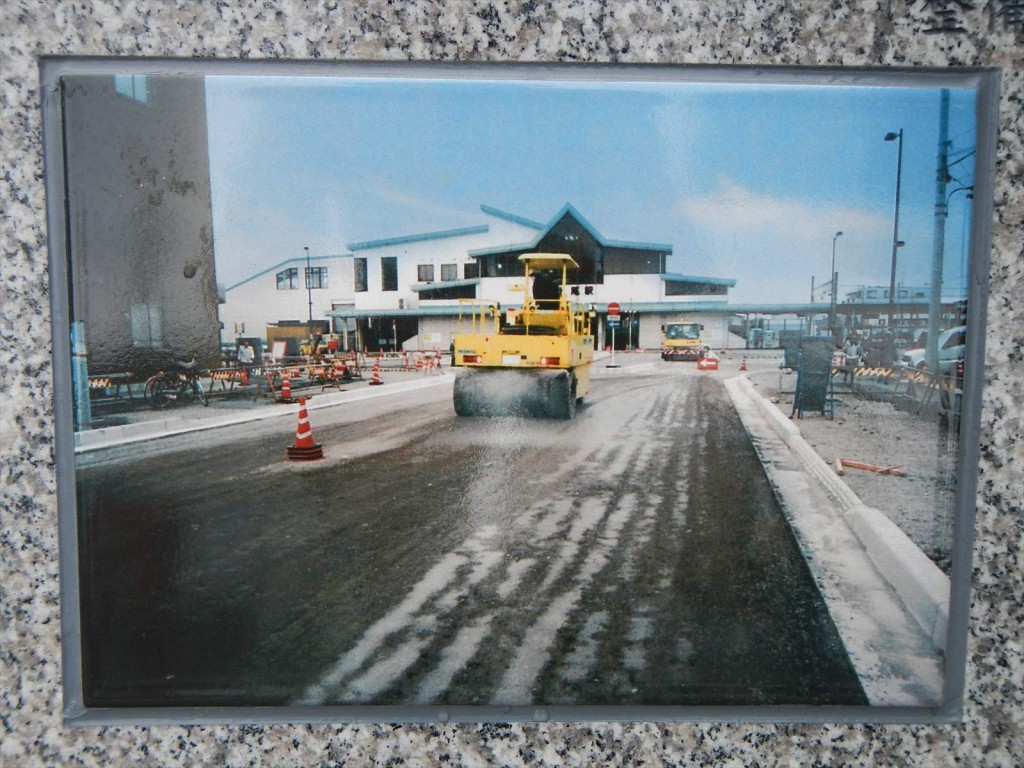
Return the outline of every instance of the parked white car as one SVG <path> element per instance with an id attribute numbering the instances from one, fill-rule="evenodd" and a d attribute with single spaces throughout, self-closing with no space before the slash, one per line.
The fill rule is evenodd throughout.
<path id="1" fill-rule="evenodd" d="M 939 371 L 944 374 L 950 374 L 953 370 L 958 359 L 964 358 L 966 333 L 966 326 L 960 326 L 943 331 L 938 337 L 938 361 Z M 926 350 L 922 348 L 909 350 L 903 354 L 902 361 L 905 366 L 927 371 Z"/>

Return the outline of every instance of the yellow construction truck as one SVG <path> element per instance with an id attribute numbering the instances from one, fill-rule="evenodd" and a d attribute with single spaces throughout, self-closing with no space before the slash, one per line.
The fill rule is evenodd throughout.
<path id="1" fill-rule="evenodd" d="M 453 340 L 454 364 L 457 368 L 454 390 L 454 409 L 459 416 L 492 415 L 520 415 L 567 419 L 574 418 L 577 406 L 588 392 L 595 343 L 590 326 L 596 313 L 583 305 L 571 302 L 567 296 L 568 272 L 578 266 L 570 256 L 562 254 L 535 253 L 519 256 L 524 268 L 524 281 L 516 288 L 523 291 L 522 307 L 502 310 L 498 303 L 467 299 L 460 302 L 459 329 Z"/>
<path id="2" fill-rule="evenodd" d="M 663 335 L 661 356 L 663 360 L 672 361 L 676 360 L 695 361 L 702 355 L 701 331 L 705 328 L 698 322 L 668 322 L 663 327 Z"/>

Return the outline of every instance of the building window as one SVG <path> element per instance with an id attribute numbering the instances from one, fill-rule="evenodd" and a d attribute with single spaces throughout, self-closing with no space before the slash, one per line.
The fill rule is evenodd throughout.
<path id="1" fill-rule="evenodd" d="M 368 291 L 367 261 L 365 257 L 356 257 L 354 260 L 354 292 L 364 292 Z"/>
<path id="2" fill-rule="evenodd" d="M 901 298 L 908 298 L 910 292 L 906 289 L 900 289 L 898 292 L 898 297 Z"/>
<path id="3" fill-rule="evenodd" d="M 423 290 L 419 292 L 420 299 L 425 301 L 438 300 L 471 299 L 476 298 L 476 289 L 474 285 L 446 286 L 442 283 L 439 283 L 437 288 Z"/>
<path id="4" fill-rule="evenodd" d="M 276 278 L 277 290 L 292 290 L 298 288 L 298 268 L 289 268 L 277 273 Z"/>
<path id="5" fill-rule="evenodd" d="M 381 269 L 382 291 L 398 291 L 398 280 L 397 257 L 381 257 Z"/>
<path id="6" fill-rule="evenodd" d="M 867 298 L 872 299 L 878 298 L 877 297 L 877 291 L 875 290 L 868 290 L 867 293 Z"/>
<path id="7" fill-rule="evenodd" d="M 159 347 L 163 345 L 162 332 L 162 313 L 160 307 L 143 303 L 131 304 L 130 311 L 131 335 L 133 345 L 141 347 Z"/>
<path id="8" fill-rule="evenodd" d="M 115 91 L 119 94 L 127 97 L 143 104 L 149 104 L 149 88 L 147 75 L 114 75 Z"/>
<path id="9" fill-rule="evenodd" d="M 419 282 L 433 282 L 434 278 L 434 265 L 421 265 L 423 264 L 417 266 L 417 277 Z M 385 290 L 389 290 L 386 287 Z"/>
<path id="10" fill-rule="evenodd" d="M 448 282 L 458 280 L 458 264 L 441 264 L 441 278 L 442 282 Z"/>
<path id="11" fill-rule="evenodd" d="M 463 273 L 465 279 L 475 279 L 479 277 L 479 263 L 475 261 L 464 264 Z"/>
<path id="12" fill-rule="evenodd" d="M 921 291 L 916 291 L 915 294 L 915 298 L 924 298 L 926 297 L 925 292 Z"/>
<path id="13" fill-rule="evenodd" d="M 306 285 L 307 289 L 324 289 L 328 287 L 327 280 L 327 267 L 311 267 L 306 270 Z"/>

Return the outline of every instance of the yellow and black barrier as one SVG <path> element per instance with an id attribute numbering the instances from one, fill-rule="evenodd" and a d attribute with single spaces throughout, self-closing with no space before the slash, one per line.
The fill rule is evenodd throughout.
<path id="1" fill-rule="evenodd" d="M 936 391 L 952 392 L 961 389 L 960 381 L 954 376 L 946 374 L 934 374 L 925 370 L 895 366 L 889 367 L 882 366 L 849 368 L 841 366 L 833 366 L 832 376 L 852 376 L 856 379 L 870 379 L 891 386 L 894 394 L 904 387 L 903 394 L 918 400 L 923 406 L 930 401 Z"/>
<path id="2" fill-rule="evenodd" d="M 112 400 L 133 400 L 131 385 L 135 378 L 131 373 L 113 374 L 92 376 L 88 377 L 88 388 L 91 394 L 100 396 L 106 395 Z"/>

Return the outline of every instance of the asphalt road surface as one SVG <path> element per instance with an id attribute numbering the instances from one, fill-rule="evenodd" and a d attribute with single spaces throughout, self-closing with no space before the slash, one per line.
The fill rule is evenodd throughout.
<path id="1" fill-rule="evenodd" d="M 455 417 L 449 386 L 311 412 L 314 438 L 325 446 L 326 460 L 310 463 L 285 462 L 283 449 L 294 440 L 295 422 L 286 418 L 156 441 L 80 457 L 79 502 L 84 693 L 87 706 L 240 706 L 302 704 L 390 704 L 497 705 L 557 704 L 668 705 L 866 704 L 864 693 L 752 448 L 717 375 L 693 375 L 693 366 L 658 362 L 650 371 L 597 379 L 574 422 Z"/>

